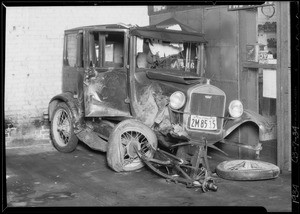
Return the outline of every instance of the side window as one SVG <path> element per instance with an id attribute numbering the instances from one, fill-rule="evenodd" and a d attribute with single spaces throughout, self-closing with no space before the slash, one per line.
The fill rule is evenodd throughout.
<path id="1" fill-rule="evenodd" d="M 91 32 L 89 38 L 89 62 L 90 66 L 94 65 L 97 67 L 110 67 L 119 68 L 123 67 L 124 63 L 124 33 L 122 32 Z"/>
<path id="2" fill-rule="evenodd" d="M 83 40 L 82 33 L 76 34 L 78 33 L 73 33 L 75 34 L 69 34 L 65 35 L 64 44 L 64 64 L 65 66 L 76 67 L 76 65 L 79 67 L 83 67 L 83 52 L 82 54 L 83 46 Z"/>

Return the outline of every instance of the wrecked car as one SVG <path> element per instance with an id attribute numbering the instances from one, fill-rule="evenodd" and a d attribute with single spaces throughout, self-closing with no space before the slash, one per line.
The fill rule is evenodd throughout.
<path id="1" fill-rule="evenodd" d="M 162 163 L 154 156 L 157 151 L 165 151 L 179 162 L 191 166 L 195 179 L 197 170 L 206 168 L 209 172 L 209 165 L 207 161 L 207 147 L 218 149 L 214 144 L 223 140 L 238 127 L 244 123 L 249 122 L 256 124 L 259 130 L 259 141 L 269 140 L 274 136 L 272 127 L 256 113 L 243 108 L 243 104 L 238 100 L 231 100 L 226 107 L 226 94 L 219 88 L 211 84 L 210 79 L 204 77 L 202 72 L 204 63 L 204 48 L 206 41 L 203 35 L 199 33 L 158 28 L 152 26 L 142 27 L 113 24 L 82 27 L 66 30 L 64 36 L 63 64 L 62 75 L 63 80 L 62 93 L 52 98 L 49 104 L 49 117 L 51 121 L 51 136 L 54 147 L 61 152 L 72 152 L 76 147 L 79 140 L 93 149 L 106 152 L 108 166 L 118 172 L 135 170 L 149 164 L 151 160 L 156 160 L 156 164 Z M 189 170 L 183 170 L 186 175 Z"/>

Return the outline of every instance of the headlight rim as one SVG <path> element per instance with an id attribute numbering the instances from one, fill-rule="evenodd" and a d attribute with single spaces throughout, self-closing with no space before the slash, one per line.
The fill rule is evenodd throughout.
<path id="1" fill-rule="evenodd" d="M 178 110 L 182 108 L 185 104 L 187 99 L 185 94 L 181 91 L 177 91 L 173 92 L 169 98 L 169 106 L 172 108 L 170 109 Z M 174 94 L 178 94 L 177 93 L 182 95 L 183 100 L 181 101 L 180 105 L 176 107 L 172 105 L 172 97 L 176 95 Z"/>
<path id="2" fill-rule="evenodd" d="M 239 100 L 232 100 L 229 105 L 228 107 L 229 115 L 234 118 L 238 118 L 242 116 L 244 112 L 244 110 L 243 103 Z M 241 112 L 237 114 L 235 113 L 237 112 L 231 112 L 233 111 L 232 109 L 232 105 L 236 102 L 238 102 L 240 104 L 241 108 Z"/>

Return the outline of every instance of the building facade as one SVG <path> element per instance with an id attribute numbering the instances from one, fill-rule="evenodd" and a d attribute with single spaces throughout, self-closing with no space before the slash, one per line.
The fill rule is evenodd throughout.
<path id="1" fill-rule="evenodd" d="M 227 103 L 234 99 L 241 100 L 245 108 L 258 113 L 272 120 L 277 129 L 277 141 L 262 143 L 261 159 L 278 164 L 282 169 L 291 170 L 291 153 L 290 149 L 291 135 L 291 97 L 290 68 L 291 64 L 290 47 L 290 23 L 289 2 L 266 2 L 261 5 L 195 5 L 177 6 L 171 5 L 149 6 L 148 11 L 151 25 L 155 25 L 168 19 L 173 18 L 204 34 L 209 43 L 205 46 L 206 54 L 206 63 L 203 76 L 211 79 L 211 83 L 223 89 L 227 96 Z M 258 143 L 257 128 L 250 124 L 240 127 L 240 131 L 228 139 L 248 145 L 254 145 Z M 254 151 L 220 145 L 227 152 L 239 158 L 254 158 Z"/>

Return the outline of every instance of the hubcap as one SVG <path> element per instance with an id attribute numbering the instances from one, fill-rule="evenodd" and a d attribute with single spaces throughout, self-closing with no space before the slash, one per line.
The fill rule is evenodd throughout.
<path id="1" fill-rule="evenodd" d="M 127 152 L 129 156 L 129 157 L 134 158 L 138 157 L 137 156 L 136 149 L 139 150 L 140 150 L 140 145 L 138 141 L 134 140 L 133 141 L 128 143 L 126 147 L 127 147 Z"/>

